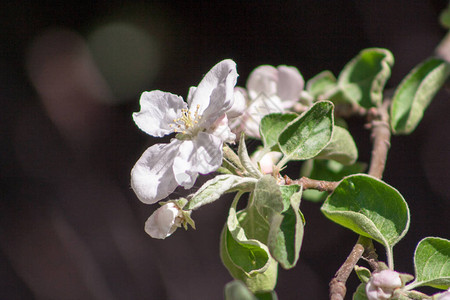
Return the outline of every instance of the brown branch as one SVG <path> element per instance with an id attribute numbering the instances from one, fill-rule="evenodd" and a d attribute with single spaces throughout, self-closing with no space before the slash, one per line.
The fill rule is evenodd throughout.
<path id="1" fill-rule="evenodd" d="M 290 185 L 295 184 L 303 186 L 303 190 L 310 189 L 314 189 L 320 191 L 333 192 L 339 183 L 340 182 L 332 181 L 316 180 L 305 177 L 303 177 L 297 180 L 294 180 L 290 179 L 286 174 L 284 177 L 285 183 L 286 185 Z"/>
<path id="2" fill-rule="evenodd" d="M 349 276 L 353 270 L 356 264 L 361 257 L 365 250 L 364 245 L 360 242 L 361 238 L 360 238 L 353 248 L 346 260 L 339 269 L 330 283 L 330 300 L 343 300 L 345 296 L 346 292 L 346 282 Z"/>
<path id="3" fill-rule="evenodd" d="M 377 109 L 373 109 L 369 110 L 368 116 L 369 122 L 366 126 L 372 130 L 372 135 L 373 145 L 370 165 L 369 169 L 368 174 L 377 178 L 381 179 L 385 168 L 387 156 L 390 146 L 391 131 L 390 129 L 388 108 L 391 102 L 389 99 L 386 99 L 381 106 Z"/>

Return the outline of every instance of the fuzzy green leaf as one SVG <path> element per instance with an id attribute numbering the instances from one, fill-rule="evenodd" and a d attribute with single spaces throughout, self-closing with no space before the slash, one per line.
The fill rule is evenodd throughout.
<path id="1" fill-rule="evenodd" d="M 443 85 L 450 74 L 450 64 L 441 59 L 435 58 L 431 58 L 417 66 L 407 75 L 399 85 L 394 94 L 391 109 L 391 126 L 395 134 L 408 134 L 414 131 L 418 124 L 421 120 L 426 109 L 435 95 Z"/>
<path id="2" fill-rule="evenodd" d="M 426 285 L 441 289 L 448 289 L 450 286 L 450 240 L 436 237 L 427 237 L 420 241 L 415 251 L 414 260 L 416 277 L 414 282 L 407 286 L 409 287 L 414 287 Z"/>
<path id="3" fill-rule="evenodd" d="M 389 50 L 380 48 L 371 48 L 363 50 L 344 67 L 338 78 L 338 88 L 335 94 L 330 97 L 333 101 L 341 102 L 348 100 L 361 106 L 367 108 L 381 105 L 383 95 L 382 95 L 384 87 L 391 74 L 391 68 L 394 62 L 394 58 L 392 54 Z"/>
<path id="4" fill-rule="evenodd" d="M 245 142 L 245 136 L 242 132 L 240 139 L 238 150 L 238 154 L 240 161 L 242 165 L 248 173 L 251 176 L 255 178 L 260 178 L 262 177 L 262 173 L 258 170 L 249 157 Z"/>
<path id="5" fill-rule="evenodd" d="M 306 87 L 307 92 L 315 99 L 322 100 L 324 100 L 320 97 L 325 94 L 331 90 L 336 86 L 336 79 L 332 72 L 327 70 L 326 70 L 316 75 L 307 82 Z"/>
<path id="6" fill-rule="evenodd" d="M 302 191 L 300 186 L 296 185 L 292 185 L 288 186 L 280 186 L 281 191 L 285 208 L 284 208 L 282 213 L 274 216 L 271 221 L 268 242 L 268 246 L 271 254 L 280 264 L 284 269 L 289 269 L 295 266 L 298 260 L 304 232 L 304 221 L 299 209 Z"/>
<path id="7" fill-rule="evenodd" d="M 358 174 L 349 176 L 342 180 L 336 189 L 325 201 L 321 209 L 325 216 L 331 220 L 361 235 L 374 239 L 386 247 L 388 254 L 388 260 L 392 252 L 392 248 L 406 233 L 409 227 L 410 215 L 408 206 L 401 194 L 395 189 L 382 181 L 368 175 L 362 174 Z"/>
<path id="8" fill-rule="evenodd" d="M 269 175 L 265 175 L 256 183 L 254 193 L 254 199 L 253 203 L 259 212 L 267 221 L 269 224 L 271 221 L 271 217 L 277 213 L 281 213 L 284 209 L 284 205 L 281 191 L 279 186 L 275 178 Z"/>
<path id="9" fill-rule="evenodd" d="M 320 152 L 315 158 L 318 159 L 331 159 L 336 161 L 344 165 L 351 165 L 355 163 L 358 157 L 358 150 L 352 136 L 347 130 L 343 128 L 338 126 L 334 126 L 333 136 L 330 142 L 327 147 Z"/>
<path id="10" fill-rule="evenodd" d="M 263 117 L 260 123 L 260 132 L 262 141 L 265 148 L 269 149 L 278 148 L 277 146 L 278 138 L 280 134 L 289 122 L 293 121 L 298 115 L 297 114 L 289 113 L 284 114 L 278 113 L 273 113 Z"/>
<path id="11" fill-rule="evenodd" d="M 230 174 L 223 175 L 219 175 L 208 181 L 194 194 L 192 198 L 183 209 L 190 210 L 196 209 L 206 204 L 208 204 L 220 198 L 222 194 L 223 194 L 239 190 L 244 191 L 251 191 L 256 183 L 258 179 L 247 177 L 242 177 Z"/>
<path id="12" fill-rule="evenodd" d="M 289 123 L 279 136 L 278 144 L 283 153 L 291 160 L 303 160 L 312 158 L 322 151 L 327 146 L 331 139 L 334 125 L 333 116 L 333 104 L 329 101 L 319 101 L 307 111 Z"/>

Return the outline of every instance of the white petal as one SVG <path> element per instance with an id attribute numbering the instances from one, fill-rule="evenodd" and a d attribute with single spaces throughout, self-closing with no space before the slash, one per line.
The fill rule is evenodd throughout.
<path id="1" fill-rule="evenodd" d="M 228 59 L 220 62 L 213 67 L 205 76 L 201 81 L 194 93 L 190 105 L 191 108 L 196 108 L 199 104 L 199 114 L 203 114 L 204 110 L 210 105 L 210 98 L 214 91 L 219 85 L 223 85 L 222 89 L 225 89 L 219 93 L 225 97 L 225 99 L 221 99 L 221 105 L 227 109 L 232 106 L 233 96 L 233 89 L 236 83 L 238 75 L 236 69 L 236 65 L 234 61 Z"/>
<path id="2" fill-rule="evenodd" d="M 215 136 L 201 131 L 194 140 L 184 140 L 180 146 L 178 154 L 174 161 L 173 168 L 174 176 L 178 183 L 186 188 L 192 187 L 199 173 L 204 174 L 210 173 L 218 169 L 222 162 L 222 146 L 223 144 L 220 138 L 216 137 Z"/>
<path id="3" fill-rule="evenodd" d="M 169 236 L 176 230 L 177 226 L 175 225 L 176 219 L 180 212 L 178 207 L 173 203 L 167 203 L 156 210 L 148 219 L 145 224 L 145 230 L 147 234 L 154 238 L 163 239 Z"/>
<path id="4" fill-rule="evenodd" d="M 174 139 L 168 144 L 157 144 L 150 147 L 143 153 L 131 171 L 131 186 L 139 199 L 140 200 L 145 203 L 151 204 L 163 199 L 173 192 L 178 185 L 178 184 L 174 177 L 172 169 L 173 163 L 178 151 L 181 141 Z"/>
<path id="5" fill-rule="evenodd" d="M 267 65 L 262 65 L 253 70 L 249 76 L 246 86 L 249 94 L 250 98 L 254 99 L 261 95 L 268 97 L 276 94 L 277 90 L 277 77 L 278 71 L 273 66 Z"/>
<path id="6" fill-rule="evenodd" d="M 278 72 L 277 94 L 282 101 L 287 101 L 294 102 L 290 105 L 293 105 L 299 98 L 304 86 L 304 80 L 298 69 L 294 67 L 284 66 L 280 66 L 277 68 Z"/>
<path id="7" fill-rule="evenodd" d="M 193 97 L 194 94 L 196 89 L 198 88 L 193 86 L 191 87 L 190 88 L 188 93 L 187 102 L 189 107 L 193 107 L 191 105 Z"/>
<path id="8" fill-rule="evenodd" d="M 237 87 L 234 90 L 234 96 L 233 94 L 234 99 L 232 107 L 226 112 L 228 118 L 231 119 L 238 117 L 243 114 L 246 108 L 247 100 L 246 92 L 243 88 Z"/>
<path id="9" fill-rule="evenodd" d="M 181 115 L 181 109 L 187 108 L 187 105 L 182 98 L 173 94 L 156 90 L 154 91 L 141 93 L 140 104 L 141 110 L 133 114 L 133 118 L 137 126 L 143 131 L 150 135 L 160 137 L 171 133 L 174 131 L 170 126 L 179 115 Z"/>
<path id="10" fill-rule="evenodd" d="M 209 131 L 215 136 L 219 138 L 224 142 L 234 143 L 236 139 L 236 135 L 232 132 L 229 126 L 229 122 L 228 119 L 227 114 L 224 113 L 221 117 L 217 119 L 215 123 L 213 124 L 212 128 L 213 129 Z"/>

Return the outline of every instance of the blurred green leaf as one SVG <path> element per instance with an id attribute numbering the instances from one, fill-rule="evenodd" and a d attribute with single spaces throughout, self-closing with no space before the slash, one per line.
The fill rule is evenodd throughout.
<path id="1" fill-rule="evenodd" d="M 354 294 L 352 299 L 355 300 L 368 300 L 365 289 L 366 289 L 366 285 L 365 283 L 361 283 L 357 288 Z"/>
<path id="2" fill-rule="evenodd" d="M 407 286 L 408 289 L 417 287 L 418 286 L 429 286 L 445 290 L 450 287 L 450 241 L 446 239 L 435 237 L 427 237 L 419 242 L 415 251 L 414 259 L 416 278 L 411 284 Z"/>
<path id="3" fill-rule="evenodd" d="M 257 299 L 253 294 L 246 286 L 242 281 L 238 280 L 234 280 L 234 281 L 227 283 L 225 287 L 225 300 L 257 300 Z"/>
<path id="4" fill-rule="evenodd" d="M 385 246 L 387 251 L 389 261 L 391 266 L 392 252 L 392 248 L 406 233 L 409 227 L 410 215 L 408 206 L 401 194 L 395 189 L 382 181 L 368 175 L 362 174 L 357 174 L 349 176 L 342 180 L 333 193 L 324 202 L 321 209 L 325 216 L 336 223 L 353 231 L 360 235 L 374 239 Z"/>
<path id="5" fill-rule="evenodd" d="M 391 74 L 391 68 L 394 62 L 394 58 L 392 54 L 389 50 L 380 48 L 369 48 L 361 51 L 358 55 L 345 65 L 338 78 L 338 85 L 334 92 L 328 97 L 334 102 L 348 102 L 355 103 L 363 107 L 368 108 L 381 105 L 384 87 Z"/>
<path id="6" fill-rule="evenodd" d="M 421 120 L 426 109 L 435 95 L 443 85 L 450 74 L 450 64 L 441 59 L 435 58 L 431 58 L 417 66 L 407 75 L 399 85 L 394 94 L 391 107 L 391 126 L 395 134 L 408 134 L 414 131 L 418 124 Z"/>
<path id="7" fill-rule="evenodd" d="M 441 26 L 447 29 L 450 29 L 450 2 L 445 9 L 440 13 L 439 18 L 439 19 Z"/>
<path id="8" fill-rule="evenodd" d="M 310 109 L 289 123 L 279 136 L 278 140 L 278 144 L 281 150 L 286 156 L 284 159 L 297 160 L 303 160 L 311 158 L 315 156 L 327 146 L 331 139 L 334 125 L 333 116 L 333 104 L 328 101 L 318 101 Z"/>
<path id="9" fill-rule="evenodd" d="M 358 157 L 358 150 L 352 136 L 347 130 L 343 128 L 338 126 L 334 126 L 333 136 L 330 142 L 327 147 L 320 152 L 314 159 L 331 159 L 336 161 L 344 165 L 351 165 L 355 163 Z"/>
<path id="10" fill-rule="evenodd" d="M 335 77 L 331 71 L 325 70 L 311 78 L 306 85 L 306 90 L 314 99 L 319 100 L 324 100 L 319 97 L 323 95 L 331 90 L 337 85 Z"/>

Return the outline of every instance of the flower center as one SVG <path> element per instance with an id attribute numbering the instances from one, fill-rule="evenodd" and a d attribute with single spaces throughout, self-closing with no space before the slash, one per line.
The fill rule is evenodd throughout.
<path id="1" fill-rule="evenodd" d="M 177 118 L 173 120 L 174 124 L 170 124 L 171 127 L 174 128 L 174 132 L 178 133 L 194 135 L 198 126 L 197 125 L 201 119 L 203 117 L 198 113 L 199 111 L 200 105 L 197 105 L 195 111 L 192 115 L 192 111 L 188 109 L 182 109 L 181 112 L 181 117 Z"/>

